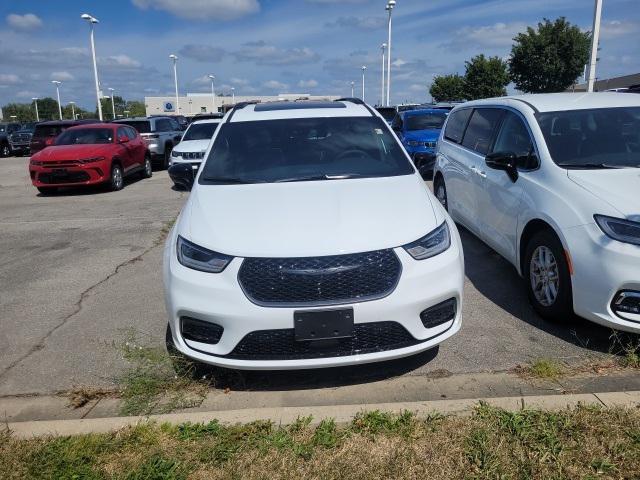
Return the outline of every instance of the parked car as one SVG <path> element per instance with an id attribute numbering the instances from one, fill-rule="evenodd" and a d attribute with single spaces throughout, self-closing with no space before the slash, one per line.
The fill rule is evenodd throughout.
<path id="1" fill-rule="evenodd" d="M 239 105 L 225 118 L 208 150 L 206 161 L 195 178 L 189 165 L 173 165 L 169 174 L 193 189 L 167 241 L 164 253 L 164 284 L 172 341 L 180 352 L 198 361 L 238 369 L 301 369 L 365 363 L 408 356 L 434 347 L 460 330 L 464 265 L 461 244 L 456 227 L 425 185 L 382 117 L 360 101 L 312 102 L 299 101 Z"/>
<path id="2" fill-rule="evenodd" d="M 397 112 L 403 112 L 413 110 L 420 108 L 420 104 L 410 103 L 405 103 L 407 104 L 402 104 L 397 106 L 396 108 Z"/>
<path id="3" fill-rule="evenodd" d="M 441 129 L 447 117 L 447 111 L 439 109 L 422 109 L 420 110 L 411 110 L 403 112 L 397 114 L 392 123 L 392 127 L 400 139 L 403 145 L 409 154 L 419 172 L 424 176 L 432 176 L 433 168 L 435 161 L 435 154 L 437 142 L 440 135 Z"/>
<path id="4" fill-rule="evenodd" d="M 10 135 L 21 128 L 21 123 L 11 122 L 13 123 L 0 123 L 0 157 L 9 157 L 12 153 L 9 138 Z"/>
<path id="5" fill-rule="evenodd" d="M 172 149 L 170 165 L 184 163 L 191 165 L 196 173 L 204 158 L 204 156 L 220 122 L 220 118 L 210 120 L 201 120 L 191 123 L 185 132 L 180 143 Z"/>
<path id="6" fill-rule="evenodd" d="M 29 169 L 32 182 L 42 194 L 54 193 L 59 187 L 74 186 L 84 186 L 107 184 L 112 191 L 123 189 L 125 177 L 139 172 L 144 179 L 152 176 L 151 158 L 145 143 L 137 132 L 129 126 L 112 123 L 89 124 L 68 128 L 55 140 L 55 144 L 40 151 L 31 157 Z"/>
<path id="7" fill-rule="evenodd" d="M 27 123 L 20 126 L 20 128 L 9 135 L 8 140 L 12 154 L 21 155 L 29 154 L 31 141 L 37 123 Z"/>
<path id="8" fill-rule="evenodd" d="M 176 119 L 166 116 L 154 116 L 150 117 L 138 117 L 115 120 L 113 123 L 130 125 L 137 130 L 145 141 L 150 152 L 154 163 L 161 168 L 164 169 L 168 167 L 171 159 L 171 152 L 174 146 L 179 143 L 182 136 L 182 131 Z"/>
<path id="9" fill-rule="evenodd" d="M 38 123 L 35 127 L 31 140 L 29 148 L 31 156 L 33 155 L 46 147 L 53 144 L 57 136 L 67 129 L 79 125 L 96 123 L 100 120 L 90 119 L 86 119 L 84 120 L 66 120 L 46 121 Z"/>
<path id="10" fill-rule="evenodd" d="M 379 106 L 381 107 L 376 107 L 376 109 L 385 120 L 388 124 L 391 124 L 395 117 L 397 113 L 397 111 L 395 107 L 383 107 Z"/>
<path id="11" fill-rule="evenodd" d="M 199 113 L 189 117 L 186 117 L 190 124 L 191 123 L 200 120 L 217 119 L 221 119 L 224 117 L 224 113 L 213 112 L 209 112 L 211 113 Z"/>
<path id="12" fill-rule="evenodd" d="M 434 185 L 437 197 L 454 218 L 512 263 L 524 278 L 531 302 L 536 311 L 544 317 L 561 321 L 569 318 L 573 313 L 597 323 L 620 330 L 640 333 L 640 139 L 640 97 L 613 93 L 563 93 L 507 97 L 470 102 L 454 109 L 449 115 L 438 148 Z"/>

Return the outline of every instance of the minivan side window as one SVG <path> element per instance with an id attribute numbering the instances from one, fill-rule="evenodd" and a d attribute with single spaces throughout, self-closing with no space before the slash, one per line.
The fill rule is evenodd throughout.
<path id="1" fill-rule="evenodd" d="M 458 110 L 450 114 L 447 123 L 444 135 L 445 138 L 459 144 L 462 139 L 469 117 L 473 110 L 469 108 Z"/>
<path id="2" fill-rule="evenodd" d="M 495 108 L 480 108 L 474 110 L 466 130 L 462 141 L 462 145 L 482 155 L 486 155 L 489 150 L 494 132 L 504 112 L 503 110 Z"/>
<path id="3" fill-rule="evenodd" d="M 524 169 L 531 169 L 537 167 L 537 159 L 531 156 L 533 149 L 533 143 L 526 127 L 522 119 L 515 113 L 510 111 L 506 111 L 492 151 L 494 152 L 513 153 L 517 156 L 518 162 L 518 167 Z"/>

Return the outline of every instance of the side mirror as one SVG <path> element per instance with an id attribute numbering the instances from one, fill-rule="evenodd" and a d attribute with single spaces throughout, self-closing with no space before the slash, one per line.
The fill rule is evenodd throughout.
<path id="1" fill-rule="evenodd" d="M 125 135 L 121 135 L 123 136 L 118 137 L 118 142 L 121 143 L 126 143 L 130 141 L 129 137 Z"/>
<path id="2" fill-rule="evenodd" d="M 191 191 L 195 179 L 192 165 L 187 163 L 179 163 L 173 165 L 168 169 L 168 173 L 171 179 L 177 187 L 186 190 Z"/>
<path id="3" fill-rule="evenodd" d="M 485 161 L 488 167 L 493 169 L 505 171 L 513 183 L 518 179 L 517 160 L 517 155 L 512 152 L 495 152 L 486 156 Z"/>

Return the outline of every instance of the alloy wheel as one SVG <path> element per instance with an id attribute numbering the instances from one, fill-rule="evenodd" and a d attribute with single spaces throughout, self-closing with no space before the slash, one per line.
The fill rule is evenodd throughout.
<path id="1" fill-rule="evenodd" d="M 535 249 L 531 258 L 530 269 L 530 280 L 532 289 L 536 300 L 543 306 L 548 307 L 552 305 L 556 302 L 560 285 L 560 279 L 558 265 L 556 260 L 552 252 L 548 247 L 541 245 Z"/>
<path id="2" fill-rule="evenodd" d="M 447 202 L 446 191 L 443 183 L 439 182 L 437 187 L 436 190 L 436 197 L 441 204 L 446 210 L 447 208 Z"/>
<path id="3" fill-rule="evenodd" d="M 0 151 L 0 155 L 3 157 L 7 157 L 10 156 L 11 152 L 9 147 L 7 145 L 3 145 Z"/>
<path id="4" fill-rule="evenodd" d="M 123 177 L 121 168 L 117 166 L 113 168 L 112 173 L 112 183 L 115 190 L 120 190 L 123 186 Z"/>
<path id="5" fill-rule="evenodd" d="M 145 158 L 145 162 L 144 166 L 145 176 L 147 177 L 151 177 L 152 173 L 152 166 L 151 162 L 149 158 Z"/>

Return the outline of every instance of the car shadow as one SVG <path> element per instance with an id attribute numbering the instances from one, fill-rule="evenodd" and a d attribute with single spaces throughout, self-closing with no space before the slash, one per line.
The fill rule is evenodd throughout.
<path id="1" fill-rule="evenodd" d="M 37 197 L 68 197 L 79 196 L 98 195 L 112 193 L 117 193 L 110 190 L 106 184 L 101 184 L 97 185 L 93 185 L 73 187 L 60 187 L 56 192 L 43 194 L 38 192 Z M 124 178 L 124 189 L 141 181 L 144 180 L 139 174 L 135 173 Z"/>
<path id="2" fill-rule="evenodd" d="M 571 344 L 602 353 L 619 353 L 616 348 L 616 341 L 620 345 L 625 344 L 637 336 L 621 332 L 616 332 L 577 316 L 568 319 L 563 323 L 557 323 L 545 320 L 537 314 L 529 302 L 524 279 L 519 276 L 514 266 L 485 244 L 463 226 L 458 225 L 465 254 L 465 274 L 473 286 L 485 297 L 497 306 L 516 318 L 534 327 Z"/>

